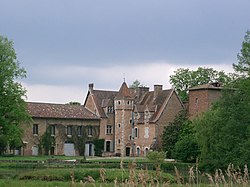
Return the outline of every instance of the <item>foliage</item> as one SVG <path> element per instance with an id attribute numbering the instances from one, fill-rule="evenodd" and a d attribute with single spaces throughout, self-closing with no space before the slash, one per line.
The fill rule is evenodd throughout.
<path id="1" fill-rule="evenodd" d="M 106 140 L 102 139 L 94 139 L 93 141 L 94 145 L 95 155 L 98 156 L 102 156 L 102 154 L 104 147 L 104 141 Z"/>
<path id="2" fill-rule="evenodd" d="M 80 106 L 81 104 L 81 103 L 74 101 L 72 101 L 67 104 L 71 105 L 75 105 Z"/>
<path id="3" fill-rule="evenodd" d="M 139 81 L 140 80 L 135 80 L 130 86 L 129 84 L 129 88 L 136 88 L 140 87 L 144 87 L 146 86 Z"/>
<path id="4" fill-rule="evenodd" d="M 199 154 L 199 148 L 196 140 L 194 128 L 192 122 L 187 120 L 184 123 L 181 130 L 181 133 L 178 140 L 175 145 L 174 150 L 174 158 L 178 159 L 184 162 L 195 162 Z"/>
<path id="5" fill-rule="evenodd" d="M 50 126 L 48 127 L 47 128 L 44 134 L 42 135 L 41 140 L 41 146 L 44 150 L 44 154 L 47 155 L 49 155 L 51 149 L 55 144 L 55 140 L 54 136 L 51 136 Z M 40 153 L 41 155 L 41 152 Z"/>
<path id="6" fill-rule="evenodd" d="M 200 67 L 196 70 L 190 70 L 187 68 L 180 68 L 175 71 L 174 70 L 175 75 L 170 75 L 170 82 L 172 86 L 174 86 L 178 93 L 182 101 L 187 101 L 188 99 L 188 89 L 195 86 L 209 83 L 210 82 L 215 82 L 215 81 L 227 84 L 231 83 L 234 80 L 235 74 L 228 74 L 228 75 L 223 71 L 218 71 L 211 68 Z"/>
<path id="7" fill-rule="evenodd" d="M 13 42 L 8 40 L 6 37 L 0 36 L 0 135 L 6 140 L 8 145 L 12 148 L 20 147 L 22 143 L 21 139 L 22 133 L 22 129 L 20 128 L 20 124 L 26 121 L 31 119 L 28 114 L 26 108 L 26 104 L 23 98 L 26 92 L 24 88 L 22 87 L 20 83 L 14 81 L 19 78 L 24 78 L 26 74 L 25 70 L 19 66 L 14 48 L 13 47 Z M 0 150 L 4 150 L 5 148 L 1 146 Z M 0 152 L 1 155 L 4 152 Z M 1 144 L 2 146 L 5 144 Z"/>
<path id="8" fill-rule="evenodd" d="M 166 153 L 167 151 L 167 158 L 171 158 L 173 157 L 173 153 L 174 147 L 179 138 L 183 124 L 186 120 L 187 122 L 187 112 L 186 110 L 182 110 L 175 118 L 173 122 L 169 123 L 169 125 L 164 128 L 162 139 L 163 145 L 163 149 Z"/>
<path id="9" fill-rule="evenodd" d="M 240 73 L 243 77 L 245 76 L 249 77 L 250 73 L 250 33 L 249 29 L 246 33 L 246 34 L 242 43 L 242 46 L 241 53 L 237 54 L 238 64 L 233 64 L 233 66 L 236 72 Z"/>
<path id="10" fill-rule="evenodd" d="M 165 152 L 161 151 L 162 152 L 154 151 L 149 151 L 146 156 L 147 158 L 148 159 L 152 162 L 159 164 L 163 162 L 166 157 Z"/>
<path id="11" fill-rule="evenodd" d="M 233 90 L 228 89 L 224 90 L 222 98 L 213 106 L 213 108 L 202 116 L 203 117 L 198 119 L 194 122 L 197 132 L 197 138 L 199 145 L 201 149 L 201 165 L 207 168 L 212 169 L 220 167 L 226 167 L 230 163 L 237 165 L 243 165 L 246 163 L 250 164 L 250 158 L 249 154 L 250 146 L 250 135 L 250 120 L 249 116 L 250 108 L 250 78 L 240 80 L 238 83 L 238 87 Z"/>

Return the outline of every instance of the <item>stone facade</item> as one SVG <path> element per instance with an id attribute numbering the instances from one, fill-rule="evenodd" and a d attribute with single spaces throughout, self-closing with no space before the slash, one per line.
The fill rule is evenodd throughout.
<path id="1" fill-rule="evenodd" d="M 59 155 L 76 156 L 78 155 L 93 156 L 94 154 L 93 138 L 99 138 L 100 119 L 96 115 L 92 113 L 82 106 L 63 105 L 59 104 L 37 103 L 28 103 L 28 110 L 33 120 L 30 124 L 23 124 L 24 133 L 23 140 L 24 145 L 22 149 L 21 154 L 26 155 L 33 155 L 44 154 L 45 152 L 44 148 L 42 148 L 42 140 L 46 133 L 49 137 L 52 142 L 47 154 L 54 155 Z"/>
<path id="2" fill-rule="evenodd" d="M 204 112 L 208 110 L 211 105 L 221 97 L 221 93 L 222 87 L 221 83 L 215 82 L 216 83 L 211 83 L 205 84 L 195 87 L 189 89 L 189 99 L 188 108 L 189 118 L 192 119 L 193 119 Z"/>
<path id="3" fill-rule="evenodd" d="M 95 90 L 93 84 L 89 84 L 89 90 L 84 105 L 87 109 L 96 114 L 101 119 L 100 126 L 100 137 L 105 139 L 104 155 L 108 156 L 112 155 L 129 156 L 145 156 L 149 149 L 157 149 L 161 147 L 161 138 L 164 127 L 167 126 L 184 107 L 174 89 L 164 90 L 162 89 L 162 85 L 154 85 L 154 91 L 149 91 L 149 88 L 145 87 L 137 88 L 128 88 L 124 81 L 119 91 L 113 91 Z"/>

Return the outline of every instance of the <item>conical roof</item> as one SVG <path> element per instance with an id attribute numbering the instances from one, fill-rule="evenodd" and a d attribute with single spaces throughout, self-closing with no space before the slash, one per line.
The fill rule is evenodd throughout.
<path id="1" fill-rule="evenodd" d="M 126 83 L 124 81 L 123 84 L 122 84 L 118 93 L 116 97 L 116 99 L 131 98 L 132 98 L 130 91 Z"/>

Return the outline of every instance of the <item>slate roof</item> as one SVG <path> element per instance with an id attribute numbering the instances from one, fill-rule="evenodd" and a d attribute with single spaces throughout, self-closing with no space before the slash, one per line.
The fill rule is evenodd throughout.
<path id="1" fill-rule="evenodd" d="M 29 113 L 32 117 L 41 118 L 50 118 L 69 119 L 96 119 L 96 120 L 100 119 L 99 117 L 91 112 L 83 106 L 64 104 L 41 103 L 30 102 L 27 103 Z"/>

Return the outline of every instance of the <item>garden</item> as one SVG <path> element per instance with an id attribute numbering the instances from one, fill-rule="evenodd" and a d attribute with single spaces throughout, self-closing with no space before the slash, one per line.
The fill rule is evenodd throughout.
<path id="1" fill-rule="evenodd" d="M 91 186 L 129 186 L 140 186 L 144 187 L 149 186 L 168 186 L 172 187 L 177 186 L 249 186 L 248 170 L 246 166 L 241 171 L 239 168 L 235 168 L 230 164 L 225 172 L 219 169 L 212 173 L 202 172 L 198 170 L 198 163 L 191 164 L 165 161 L 160 161 L 156 159 L 152 160 L 147 158 L 119 158 L 121 157 L 107 158 L 95 157 L 86 159 L 82 157 L 50 156 L 39 156 L 35 157 L 29 156 L 14 156 L 8 157 L 0 157 L 0 186 L 10 186 L 17 187 L 24 186 L 28 187 L 39 186 L 66 186 L 76 187 Z"/>

